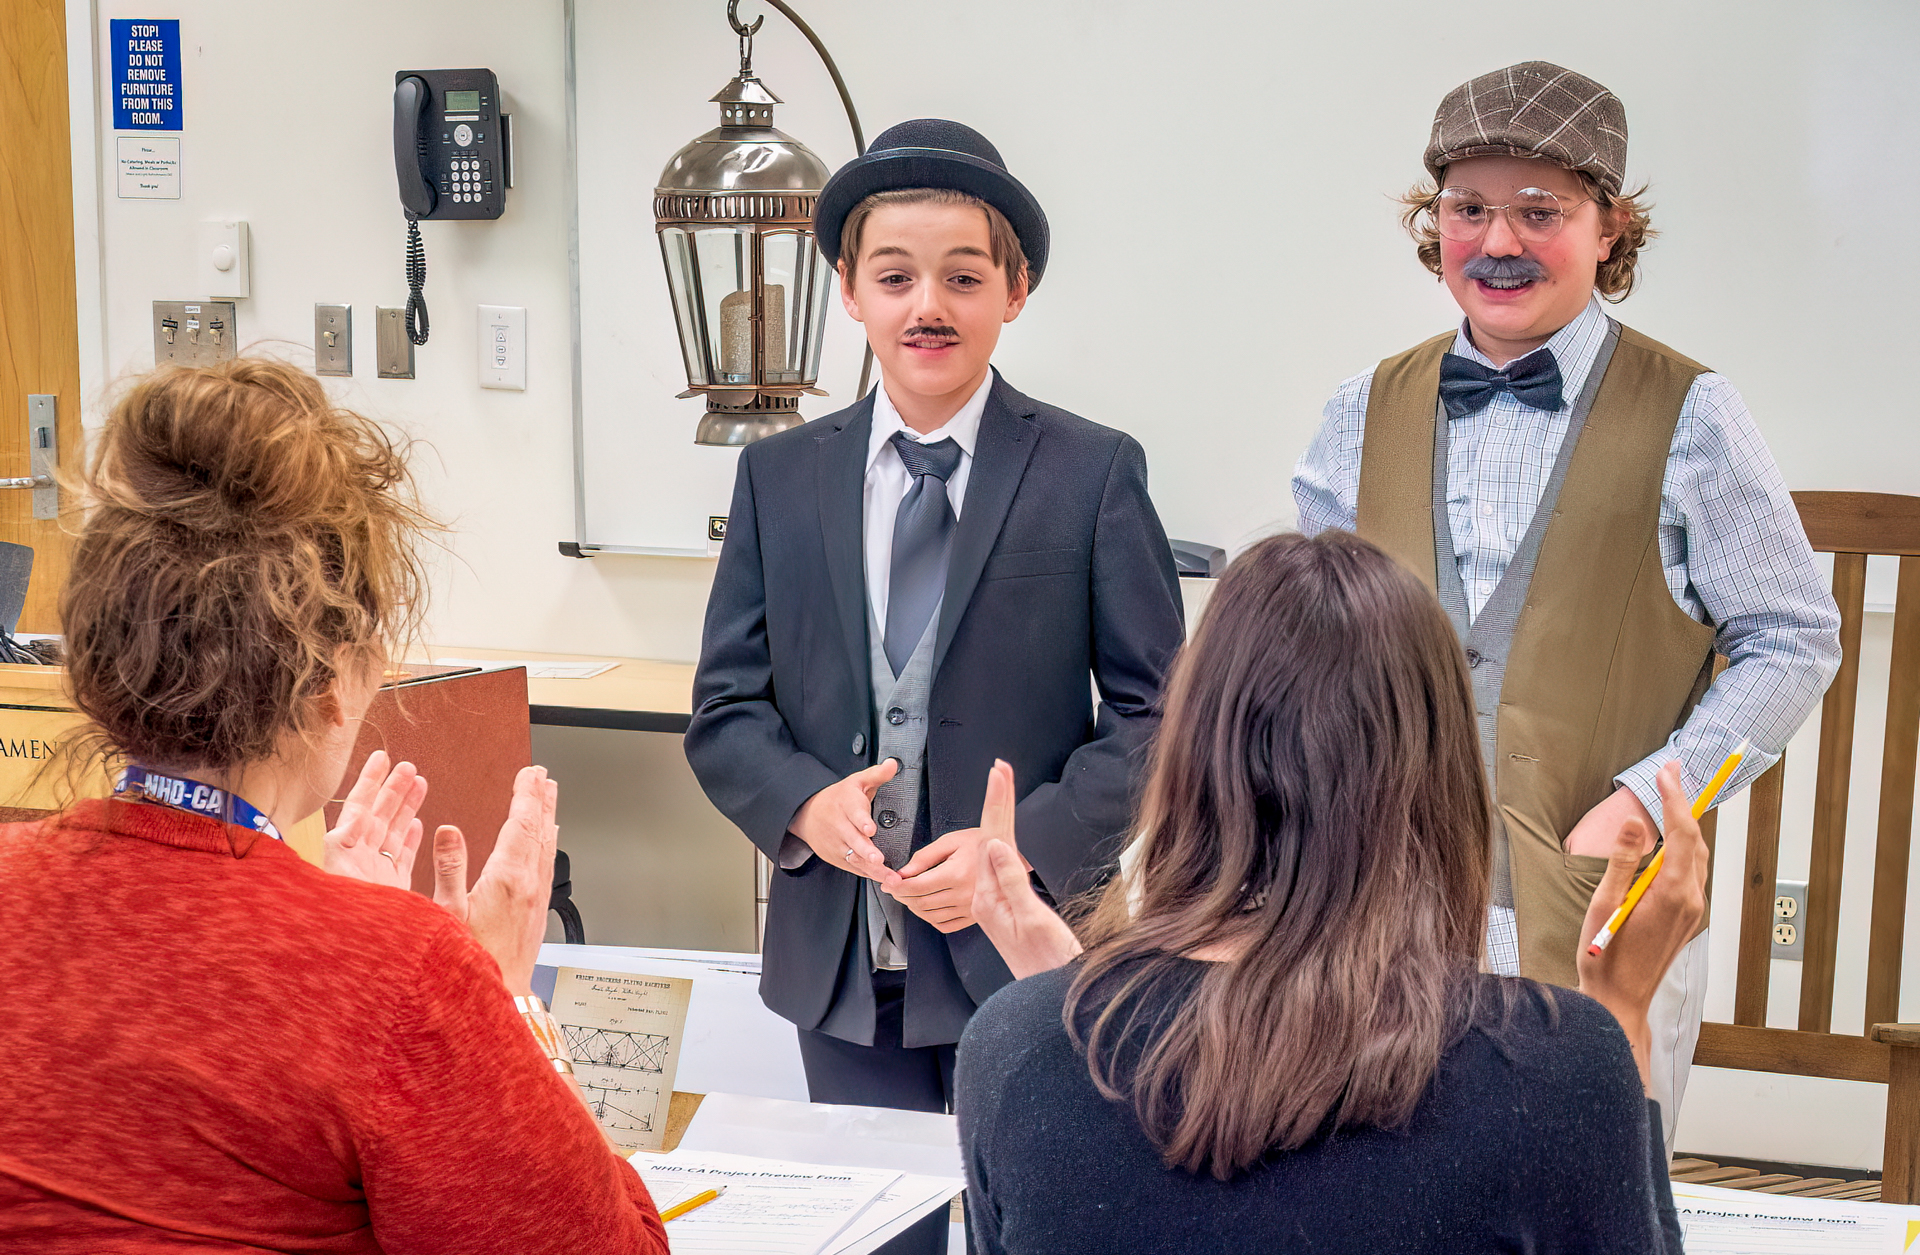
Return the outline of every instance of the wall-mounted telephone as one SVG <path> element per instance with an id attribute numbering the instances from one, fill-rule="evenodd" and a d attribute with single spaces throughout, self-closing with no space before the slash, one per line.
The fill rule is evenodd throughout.
<path id="1" fill-rule="evenodd" d="M 504 211 L 506 189 L 511 186 L 510 118 L 501 111 L 498 84 L 492 70 L 480 69 L 397 71 L 394 99 L 394 155 L 399 195 L 408 223 L 407 276 L 410 291 L 406 317 L 408 339 L 418 346 L 428 342 L 429 324 L 423 291 L 426 274 L 424 251 L 417 224 L 422 219 L 493 220 Z"/>

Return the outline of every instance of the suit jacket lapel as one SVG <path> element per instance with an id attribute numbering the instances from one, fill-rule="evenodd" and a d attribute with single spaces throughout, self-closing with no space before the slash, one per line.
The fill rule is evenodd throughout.
<path id="1" fill-rule="evenodd" d="M 961 513 L 953 539 L 933 661 L 937 673 L 999 535 L 1038 437 L 1032 404 L 1000 378 L 997 372 L 983 413 Z"/>
<path id="2" fill-rule="evenodd" d="M 820 448 L 816 466 L 816 491 L 828 575 L 851 671 L 862 697 L 861 708 L 872 705 L 868 695 L 871 667 L 867 637 L 867 618 L 863 547 L 863 487 L 872 415 L 871 394 L 846 410 L 845 424 L 819 437 Z"/>

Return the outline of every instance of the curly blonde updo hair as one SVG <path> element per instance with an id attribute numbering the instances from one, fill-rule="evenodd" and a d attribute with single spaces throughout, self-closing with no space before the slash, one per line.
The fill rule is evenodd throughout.
<path id="1" fill-rule="evenodd" d="M 1611 215 L 1621 229 L 1608 257 L 1598 265 L 1594 286 L 1604 300 L 1615 303 L 1624 300 L 1637 284 L 1640 251 L 1659 234 L 1650 224 L 1650 203 L 1645 201 L 1646 187 L 1618 195 L 1610 194 L 1588 175 L 1575 171 L 1601 215 Z M 1409 189 L 1400 198 L 1402 224 L 1415 241 L 1420 264 L 1437 277 L 1442 275 L 1439 234 L 1432 215 L 1442 188 L 1429 179 Z"/>
<path id="2" fill-rule="evenodd" d="M 380 666 L 391 643 L 409 641 L 422 613 L 425 576 L 413 544 L 436 525 L 420 508 L 406 464 L 406 446 L 366 418 L 333 405 L 314 376 L 279 361 L 240 358 L 209 368 L 167 368 L 137 380 L 113 408 L 80 485 L 90 506 L 60 601 L 70 696 L 93 725 L 73 748 L 87 758 L 125 758 L 162 767 L 229 769 L 271 758 L 291 733 L 314 736 L 322 724 L 318 698 L 341 670 Z"/>

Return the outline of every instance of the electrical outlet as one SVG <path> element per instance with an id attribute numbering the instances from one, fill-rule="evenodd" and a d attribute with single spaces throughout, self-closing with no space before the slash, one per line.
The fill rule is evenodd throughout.
<path id="1" fill-rule="evenodd" d="M 234 303 L 225 301 L 181 302 L 155 301 L 153 306 L 154 353 L 156 366 L 169 365 L 200 366 L 215 364 L 236 357 L 236 319 Z"/>
<path id="2" fill-rule="evenodd" d="M 1777 881 L 1772 926 L 1773 939 L 1772 958 L 1799 961 L 1804 960 L 1805 938 L 1804 929 L 1808 887 L 1806 882 Z"/>

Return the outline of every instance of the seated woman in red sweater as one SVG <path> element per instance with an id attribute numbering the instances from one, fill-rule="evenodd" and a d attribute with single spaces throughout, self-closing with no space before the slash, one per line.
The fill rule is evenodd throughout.
<path id="1" fill-rule="evenodd" d="M 393 643 L 416 622 L 423 572 L 411 549 L 424 525 L 400 450 L 371 421 L 331 406 L 316 379 L 283 364 L 241 359 L 212 369 L 163 371 L 139 382 L 112 411 L 87 478 L 93 500 L 61 602 L 71 697 L 91 726 L 69 749 L 100 752 L 125 769 L 114 799 L 83 802 L 41 823 L 0 826 L 0 1249 L 45 1252 L 666 1252 L 663 1226 L 637 1175 L 602 1139 L 563 1064 L 556 1064 L 520 1012 L 543 927 L 554 846 L 555 786 L 538 767 L 521 772 L 500 841 L 471 894 L 463 894 L 461 834 L 443 828 L 433 845 L 447 888 L 442 906 L 406 891 L 426 785 L 408 765 L 367 764 L 327 845 L 336 876 L 304 862 L 276 838 L 332 795 Z"/>
<path id="2" fill-rule="evenodd" d="M 1000 835 L 986 843 L 975 915 L 1019 979 L 980 1007 L 959 1046 L 955 1095 L 978 1255 L 1270 1252 L 1680 1252 L 1658 1111 L 1645 1095 L 1649 999 L 1703 914 L 1707 852 L 1672 763 L 1660 775 L 1667 852 L 1663 871 L 1602 956 L 1579 955 L 1582 993 L 1479 973 L 1493 820 L 1462 649 L 1434 595 L 1377 548 L 1345 532 L 1262 540 L 1228 569 L 1171 678 L 1129 868 L 1108 888 L 1079 938 L 1036 897 L 1012 847 L 1013 785 L 1002 763 L 990 779 L 981 826 Z M 1584 935 L 1591 938 L 1626 893 L 1645 834 L 1632 819 L 1591 902 Z"/>

